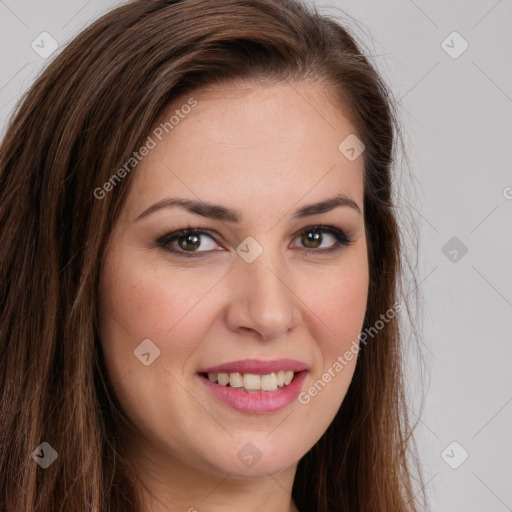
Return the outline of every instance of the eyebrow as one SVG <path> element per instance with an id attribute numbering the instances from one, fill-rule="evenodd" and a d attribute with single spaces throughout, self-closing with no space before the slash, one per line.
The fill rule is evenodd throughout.
<path id="1" fill-rule="evenodd" d="M 242 218 L 242 214 L 240 210 L 227 208 L 220 205 L 187 199 L 181 198 L 166 198 L 151 206 L 139 215 L 134 221 L 137 221 L 155 212 L 164 208 L 181 207 L 192 213 L 208 218 L 239 223 Z M 328 212 L 338 207 L 348 207 L 356 211 L 361 215 L 361 209 L 356 202 L 343 194 L 339 194 L 336 196 L 319 202 L 306 205 L 298 208 L 291 219 L 294 220 L 303 218 L 314 215 Z"/>

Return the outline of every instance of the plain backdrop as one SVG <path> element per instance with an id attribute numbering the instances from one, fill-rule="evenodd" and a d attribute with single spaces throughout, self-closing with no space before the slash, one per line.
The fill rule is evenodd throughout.
<path id="1" fill-rule="evenodd" d="M 367 48 L 399 103 L 408 159 L 406 172 L 397 170 L 397 176 L 410 174 L 414 195 L 404 197 L 404 207 L 418 225 L 420 239 L 408 241 L 411 254 L 419 254 L 417 277 L 424 304 L 422 331 L 429 367 L 423 410 L 416 395 L 410 411 L 413 421 L 418 419 L 417 438 L 425 475 L 426 488 L 433 512 L 502 512 L 512 509 L 512 348 L 510 343 L 512 322 L 512 166 L 512 30 L 512 0 L 386 0 L 314 2 L 323 11 L 340 19 Z M 122 2 L 111 0 L 0 0 L 0 129 L 4 134 L 6 122 L 16 103 L 51 57 L 40 56 L 46 31 L 61 48 L 93 20 Z M 414 390 L 420 381 L 415 364 L 411 361 L 409 381 Z"/>

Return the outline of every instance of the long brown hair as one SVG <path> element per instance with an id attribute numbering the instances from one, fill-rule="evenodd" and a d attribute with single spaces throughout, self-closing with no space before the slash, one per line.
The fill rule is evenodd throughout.
<path id="1" fill-rule="evenodd" d="M 348 31 L 337 22 L 294 0 L 134 0 L 106 14 L 77 36 L 46 68 L 15 109 L 0 149 L 0 353 L 2 358 L 0 381 L 0 509 L 7 512 L 102 511 L 125 512 L 138 510 L 137 477 L 117 430 L 128 424 L 105 376 L 97 323 L 97 299 L 101 259 L 133 174 L 129 174 L 100 200 L 92 192 L 103 186 L 145 140 L 162 110 L 177 96 L 205 85 L 240 80 L 285 81 L 308 80 L 325 84 L 351 120 L 364 144 L 364 208 L 370 272 L 370 286 L 364 329 L 372 327 L 398 300 L 401 271 L 401 242 L 392 199 L 391 174 L 398 124 L 388 88 Z M 337 416 L 317 444 L 300 460 L 291 494 L 301 512 L 417 512 L 411 458 L 414 454 L 405 400 L 399 323 L 392 317 L 361 350 L 352 382 Z M 54 463 L 43 471 L 30 455 L 44 441 L 59 453 Z"/>

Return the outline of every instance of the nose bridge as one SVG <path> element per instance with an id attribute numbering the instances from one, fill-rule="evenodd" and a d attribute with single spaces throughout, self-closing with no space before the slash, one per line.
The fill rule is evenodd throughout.
<path id="1" fill-rule="evenodd" d="M 231 310 L 230 321 L 235 323 L 231 327 L 236 329 L 245 328 L 257 331 L 265 338 L 279 337 L 296 324 L 297 320 L 294 302 L 293 283 L 290 282 L 290 275 L 286 268 L 286 264 L 277 248 L 267 246 L 255 260 L 249 263 L 241 257 L 237 263 L 232 275 L 234 289 L 233 300 L 230 306 Z"/>

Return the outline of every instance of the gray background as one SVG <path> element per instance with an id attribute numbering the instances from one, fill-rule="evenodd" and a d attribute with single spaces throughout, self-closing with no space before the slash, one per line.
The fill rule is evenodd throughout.
<path id="1" fill-rule="evenodd" d="M 413 182 L 412 196 L 404 189 L 404 207 L 420 228 L 418 280 L 424 304 L 422 330 L 429 373 L 423 411 L 417 393 L 411 406 L 412 419 L 419 419 L 417 438 L 432 512 L 500 512 L 512 509 L 512 386 L 510 330 L 512 314 L 512 241 L 510 226 L 512 210 L 512 30 L 512 0 L 450 1 L 402 0 L 315 2 L 324 12 L 339 16 L 350 15 L 346 24 L 374 55 L 374 61 L 400 101 L 402 124 Z M 3 135 L 7 118 L 21 96 L 47 62 L 32 49 L 31 44 L 45 30 L 62 46 L 93 20 L 120 2 L 112 0 L 0 0 L 0 128 Z M 419 380 L 416 364 L 412 358 L 408 377 L 414 390 Z M 461 55 L 465 40 L 469 46 Z M 411 243 L 410 252 L 414 256 L 415 246 Z"/>

